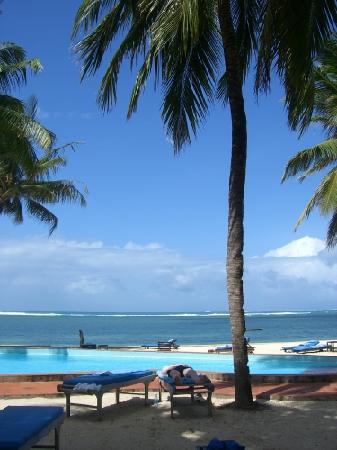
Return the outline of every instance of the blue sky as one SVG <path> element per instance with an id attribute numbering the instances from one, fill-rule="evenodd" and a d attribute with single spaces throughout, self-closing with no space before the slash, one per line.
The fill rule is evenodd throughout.
<path id="1" fill-rule="evenodd" d="M 95 101 L 101 73 L 80 83 L 80 66 L 73 52 L 70 37 L 73 19 L 80 0 L 60 2 L 5 0 L 1 7 L 1 41 L 11 41 L 22 45 L 30 57 L 39 57 L 44 67 L 43 73 L 29 77 L 27 85 L 15 94 L 23 99 L 34 93 L 39 101 L 39 119 L 58 135 L 58 145 L 73 141 L 84 141 L 74 153 L 70 151 L 68 166 L 60 176 L 77 181 L 79 186 L 88 185 L 88 207 L 60 205 L 53 209 L 60 219 L 59 226 L 51 239 L 47 238 L 48 230 L 42 225 L 28 218 L 22 226 L 14 226 L 8 218 L 0 217 L 2 257 L 0 309 L 151 310 L 184 310 L 227 309 L 224 282 L 223 264 L 226 244 L 227 192 L 231 132 L 228 111 L 220 105 L 211 106 L 207 122 L 200 128 L 197 138 L 176 158 L 160 119 L 160 91 L 154 92 L 150 83 L 135 115 L 130 121 L 126 120 L 126 107 L 134 76 L 127 67 L 123 68 L 119 89 L 119 102 L 111 114 L 103 115 Z M 299 214 L 310 197 L 319 177 L 300 185 L 294 179 L 281 186 L 280 180 L 286 161 L 297 151 L 322 140 L 319 128 L 311 127 L 299 141 L 297 134 L 289 131 L 282 102 L 283 92 L 275 79 L 271 95 L 255 100 L 249 80 L 245 88 L 248 125 L 248 151 L 245 224 L 246 288 L 247 309 L 254 310 L 306 309 L 308 301 L 312 309 L 332 308 L 336 292 L 335 277 L 316 274 L 313 280 L 301 275 L 294 277 L 295 269 L 285 274 L 284 269 L 289 259 L 289 243 L 293 242 L 290 253 L 291 263 L 303 268 L 304 262 L 317 261 L 334 270 L 334 253 L 328 253 L 322 247 L 328 221 L 315 213 L 294 234 L 293 227 Z M 57 274 L 51 268 L 47 275 L 57 280 L 53 289 L 45 284 L 48 261 Z M 147 271 L 134 261 L 145 259 Z M 285 248 L 280 254 L 270 251 Z M 88 265 L 90 258 L 97 264 Z M 308 235 L 312 240 L 300 240 Z M 69 281 L 70 272 L 75 279 Z M 102 264 L 105 258 L 110 264 Z"/>

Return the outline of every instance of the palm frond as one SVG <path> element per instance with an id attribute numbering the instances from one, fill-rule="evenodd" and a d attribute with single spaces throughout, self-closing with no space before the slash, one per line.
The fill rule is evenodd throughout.
<path id="1" fill-rule="evenodd" d="M 337 210 L 335 210 L 329 223 L 326 241 L 327 242 L 327 246 L 331 248 L 337 245 Z"/>
<path id="2" fill-rule="evenodd" d="M 195 3 L 193 11 L 186 5 L 186 1 L 181 1 L 178 6 L 176 1 L 172 0 L 167 2 L 154 23 L 152 30 L 152 40 L 151 44 L 156 50 L 162 65 L 161 75 L 163 90 L 162 118 L 167 128 L 168 135 L 172 138 L 175 152 L 179 151 L 183 145 L 191 140 L 191 132 L 196 133 L 198 126 L 207 116 L 208 105 L 215 96 L 217 74 L 220 57 L 220 44 L 217 23 L 213 3 L 205 0 Z"/>
<path id="3" fill-rule="evenodd" d="M 286 168 L 281 181 L 283 182 L 288 178 L 303 173 L 300 179 L 302 182 L 308 175 L 321 170 L 332 164 L 337 162 L 337 139 L 330 139 L 310 148 L 301 151 L 288 161 Z"/>
<path id="4" fill-rule="evenodd" d="M 28 139 L 32 139 L 38 146 L 44 149 L 50 149 L 55 140 L 55 134 L 48 130 L 35 120 L 25 113 L 24 108 L 24 103 L 17 99 L 6 95 L 0 95 L 0 122 L 11 131 L 15 131 L 20 135 L 24 136 Z"/>
<path id="5" fill-rule="evenodd" d="M 26 199 L 26 207 L 27 211 L 31 216 L 48 225 L 49 225 L 49 235 L 51 235 L 57 227 L 58 223 L 58 218 L 50 211 L 41 204 L 31 199 Z"/>
<path id="6" fill-rule="evenodd" d="M 97 22 L 106 9 L 115 4 L 118 0 L 84 0 L 80 6 L 77 11 L 75 18 L 72 35 L 72 38 L 76 37 L 80 30 L 82 29 L 85 34 L 91 29 L 93 24 L 97 23 Z"/>
<path id="7" fill-rule="evenodd" d="M 266 0 L 263 14 L 265 18 L 261 32 L 260 43 L 257 65 L 255 88 L 256 92 L 269 90 L 271 70 L 274 66 L 283 84 L 286 95 L 285 100 L 288 111 L 288 118 L 289 124 L 293 129 L 298 128 L 301 132 L 309 125 L 313 109 L 314 59 L 323 49 L 325 42 L 336 28 L 337 18 L 337 6 L 335 0 L 322 0 L 318 2 L 314 0 L 303 0 L 299 2 L 288 0 L 281 1 L 277 0 Z"/>
<path id="8" fill-rule="evenodd" d="M 335 211 L 337 202 L 337 168 L 333 168 L 323 179 L 310 200 L 301 214 L 296 224 L 295 229 L 302 223 L 304 219 L 309 217 L 310 214 L 315 207 L 318 207 L 320 211 L 323 215 L 327 215 Z"/>
<path id="9" fill-rule="evenodd" d="M 29 68 L 34 72 L 40 71 L 42 68 L 40 61 L 37 59 L 26 59 L 26 55 L 23 48 L 13 43 L 7 42 L 0 44 L 0 90 L 4 93 L 9 93 L 12 89 L 26 83 L 26 69 Z"/>

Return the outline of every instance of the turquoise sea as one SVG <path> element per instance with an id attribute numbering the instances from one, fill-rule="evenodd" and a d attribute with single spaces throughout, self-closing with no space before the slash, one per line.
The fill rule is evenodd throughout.
<path id="1" fill-rule="evenodd" d="M 82 329 L 85 334 L 86 341 L 98 344 L 107 344 L 111 346 L 153 344 L 160 340 L 176 338 L 180 344 L 213 344 L 227 343 L 231 341 L 228 313 L 216 312 L 141 313 L 67 312 L 17 312 L 1 311 L 0 316 L 0 344 L 41 345 L 53 345 L 58 346 L 79 345 L 78 329 Z M 294 341 L 302 341 L 312 339 L 337 339 L 337 310 L 318 311 L 251 312 L 246 314 L 247 337 L 253 342 Z"/>

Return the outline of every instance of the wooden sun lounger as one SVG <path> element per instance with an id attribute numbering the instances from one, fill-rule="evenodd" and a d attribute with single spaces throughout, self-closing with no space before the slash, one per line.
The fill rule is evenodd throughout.
<path id="1" fill-rule="evenodd" d="M 74 390 L 74 385 L 68 384 L 66 378 L 63 384 L 59 384 L 57 387 L 58 392 L 64 393 L 66 397 L 66 411 L 67 417 L 69 417 L 71 405 L 76 406 L 81 406 L 89 408 L 96 409 L 98 414 L 98 419 L 102 421 L 103 415 L 102 398 L 105 393 L 115 391 L 115 395 L 116 403 L 119 404 L 120 400 L 120 394 L 130 394 L 130 391 L 123 391 L 122 388 L 124 387 L 141 383 L 144 384 L 144 392 L 132 392 L 133 395 L 145 396 L 145 405 L 148 405 L 148 394 L 150 382 L 154 380 L 156 376 L 156 372 L 151 373 L 153 374 L 123 382 L 102 385 L 99 390 L 86 390 L 84 391 Z M 87 395 L 95 395 L 97 400 L 96 405 L 90 405 L 88 404 L 71 402 L 71 395 Z"/>
<path id="2" fill-rule="evenodd" d="M 175 343 L 173 343 L 165 341 L 158 341 L 157 345 L 142 345 L 142 347 L 146 349 L 150 349 L 151 348 L 156 349 L 159 351 L 171 351 L 172 349 L 176 349 L 180 346 Z"/>
<path id="3" fill-rule="evenodd" d="M 199 394 L 206 393 L 207 397 L 208 415 L 211 416 L 213 415 L 212 406 L 212 394 L 214 391 L 214 386 L 211 382 L 203 385 L 179 385 L 167 383 L 160 379 L 159 397 L 159 401 L 162 402 L 162 392 L 169 392 L 170 410 L 171 418 L 174 418 L 173 410 L 174 406 L 174 396 L 185 395 L 190 395 L 191 402 L 195 402 L 195 394 Z"/>
<path id="4" fill-rule="evenodd" d="M 9 406 L 0 412 L 0 449 L 23 450 L 27 450 L 31 448 L 52 448 L 56 450 L 60 450 L 59 436 L 60 434 L 60 428 L 65 418 L 65 414 L 63 408 L 59 407 L 33 406 Z M 36 445 L 42 437 L 47 436 L 54 429 L 54 445 Z"/>

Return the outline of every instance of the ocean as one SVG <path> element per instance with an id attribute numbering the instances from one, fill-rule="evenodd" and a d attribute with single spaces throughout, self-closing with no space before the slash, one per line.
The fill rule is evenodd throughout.
<path id="1" fill-rule="evenodd" d="M 0 344 L 70 346 L 79 344 L 79 328 L 84 331 L 86 342 L 115 346 L 128 345 L 156 344 L 158 340 L 164 340 L 176 338 L 179 344 L 221 344 L 231 342 L 229 319 L 228 313 L 214 312 L 176 313 L 139 313 L 61 312 L 16 312 L 2 311 L 0 315 Z M 317 311 L 250 312 L 246 314 L 246 335 L 253 342 L 293 341 L 337 339 L 337 310 Z"/>

